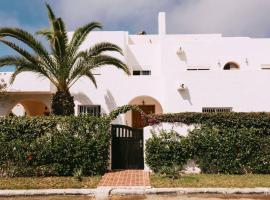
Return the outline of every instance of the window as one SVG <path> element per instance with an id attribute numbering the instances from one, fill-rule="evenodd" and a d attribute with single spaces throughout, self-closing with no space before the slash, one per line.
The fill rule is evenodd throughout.
<path id="1" fill-rule="evenodd" d="M 133 73 L 133 75 L 151 75 L 151 71 L 149 70 L 134 70 Z"/>
<path id="2" fill-rule="evenodd" d="M 89 114 L 95 116 L 100 116 L 101 108 L 101 106 L 99 105 L 79 105 L 78 108 L 78 114 Z"/>
<path id="3" fill-rule="evenodd" d="M 211 69 L 208 68 L 187 68 L 187 71 L 207 71 Z"/>
<path id="4" fill-rule="evenodd" d="M 261 69 L 264 70 L 270 70 L 270 64 L 261 64 Z"/>
<path id="5" fill-rule="evenodd" d="M 202 112 L 207 113 L 215 113 L 228 112 L 232 112 L 232 107 L 203 107 L 202 110 Z"/>
<path id="6" fill-rule="evenodd" d="M 226 70 L 235 70 L 239 69 L 239 65 L 233 62 L 227 62 L 229 63 L 225 64 L 223 69 Z"/>

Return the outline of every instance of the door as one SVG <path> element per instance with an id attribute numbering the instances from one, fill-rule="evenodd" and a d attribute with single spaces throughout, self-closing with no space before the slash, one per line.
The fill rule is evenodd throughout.
<path id="1" fill-rule="evenodd" d="M 136 111 L 132 111 L 132 127 L 135 128 L 142 128 L 148 125 L 148 124 L 143 118 L 140 113 Z M 146 114 L 154 114 L 155 112 L 155 105 L 139 105 L 139 108 Z"/>
<path id="2" fill-rule="evenodd" d="M 131 127 L 123 125 L 112 125 L 112 169 L 143 169 L 144 167 L 143 146 L 143 129 L 135 129 Z"/>

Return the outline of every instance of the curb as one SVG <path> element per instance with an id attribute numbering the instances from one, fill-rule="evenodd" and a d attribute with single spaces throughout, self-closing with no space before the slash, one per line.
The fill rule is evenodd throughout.
<path id="1" fill-rule="evenodd" d="M 253 194 L 270 195 L 270 188 L 154 188 L 132 187 L 100 187 L 102 188 L 88 189 L 40 189 L 18 190 L 0 190 L 0 197 L 11 196 L 35 196 L 58 195 L 86 195 L 90 196 L 105 195 L 109 196 L 110 195 L 148 195 L 155 194 L 153 195 L 171 194 L 175 194 L 179 195 L 184 194 L 246 194 L 251 195 Z"/>
<path id="2" fill-rule="evenodd" d="M 270 188 L 159 188 L 139 189 L 123 189 L 120 188 L 116 189 L 112 189 L 110 193 L 112 195 L 132 195 L 139 194 L 154 194 L 156 195 L 161 194 L 159 195 L 166 194 L 216 194 L 257 194 L 270 195 Z"/>
<path id="3" fill-rule="evenodd" d="M 55 195 L 95 195 L 96 191 L 96 189 L 31 189 L 27 190 L 0 190 L 0 196 L 38 196 Z"/>

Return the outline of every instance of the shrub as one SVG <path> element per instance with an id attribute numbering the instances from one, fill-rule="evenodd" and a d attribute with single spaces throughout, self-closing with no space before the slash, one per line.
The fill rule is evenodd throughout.
<path id="1" fill-rule="evenodd" d="M 108 162 L 110 138 L 109 130 L 110 126 L 110 121 L 101 117 L 85 116 L 73 117 L 75 116 L 63 117 L 58 117 L 50 116 L 48 117 L 8 117 L 0 118 L 0 175 L 15 176 L 40 176 L 59 175 L 63 176 L 72 175 L 76 169 L 81 169 L 84 175 L 100 174 L 106 171 Z"/>
<path id="2" fill-rule="evenodd" d="M 165 173 L 164 169 L 172 169 L 176 166 L 179 171 L 181 170 L 183 166 L 186 162 L 188 158 L 187 153 L 185 150 L 186 148 L 181 136 L 177 133 L 174 131 L 161 131 L 159 135 L 155 134 L 157 133 L 152 133 L 152 137 L 146 141 L 146 162 L 153 171 L 158 172 Z M 165 171 L 169 171 L 170 170 L 165 170 Z"/>
<path id="3" fill-rule="evenodd" d="M 258 113 L 254 112 L 246 113 L 235 112 L 213 113 L 200 113 L 187 112 L 183 113 L 163 114 L 158 115 L 154 115 L 150 116 L 155 120 L 156 123 L 166 122 L 173 123 L 181 123 L 189 125 L 194 124 L 204 124 L 212 126 L 218 126 L 236 128 L 244 128 L 242 127 L 251 128 L 257 128 L 261 130 L 265 134 L 270 134 L 270 113 Z"/>
<path id="4" fill-rule="evenodd" d="M 190 132 L 187 138 L 189 150 L 193 155 L 202 171 L 206 173 L 219 173 L 234 174 L 257 173 L 264 173 L 262 174 L 270 173 L 270 135 L 266 135 L 261 129 L 253 128 L 236 128 L 207 126 L 205 125 Z"/>
<path id="5" fill-rule="evenodd" d="M 174 179 L 176 179 L 180 178 L 181 174 L 180 175 L 182 168 L 183 167 L 176 164 L 172 164 L 171 166 L 162 166 L 159 171 L 159 173 L 158 171 L 159 175 Z"/>

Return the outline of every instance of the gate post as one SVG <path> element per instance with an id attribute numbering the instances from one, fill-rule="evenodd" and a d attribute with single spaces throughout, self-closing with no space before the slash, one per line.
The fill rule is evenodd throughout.
<path id="1" fill-rule="evenodd" d="M 146 156 L 145 152 L 146 146 L 146 142 L 150 137 L 151 139 L 152 134 L 151 136 L 151 131 L 152 127 L 151 126 L 147 126 L 143 128 L 143 135 L 144 141 L 143 140 L 144 149 L 143 147 L 144 151 L 144 171 L 150 172 L 152 171 L 148 165 L 146 163 Z"/>

